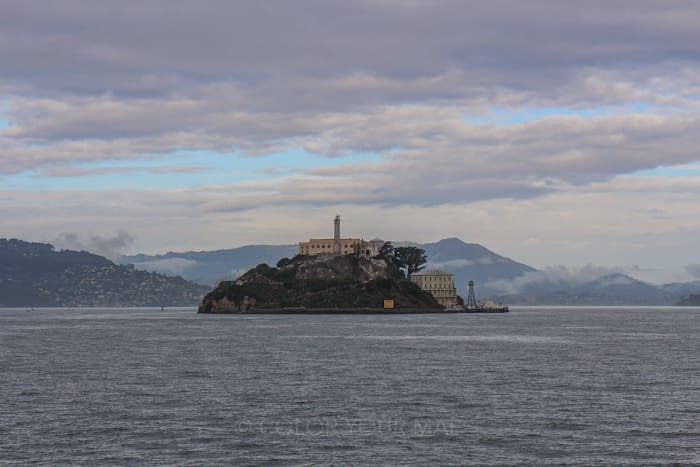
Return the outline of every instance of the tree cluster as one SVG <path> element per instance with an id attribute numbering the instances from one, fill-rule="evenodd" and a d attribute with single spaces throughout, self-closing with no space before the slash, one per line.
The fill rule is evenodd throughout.
<path id="1" fill-rule="evenodd" d="M 413 274 L 425 268 L 427 261 L 426 253 L 423 249 L 415 247 L 394 247 L 391 242 L 385 242 L 380 249 L 377 257 L 385 260 L 393 275 L 400 276 L 404 278 L 409 277 Z"/>

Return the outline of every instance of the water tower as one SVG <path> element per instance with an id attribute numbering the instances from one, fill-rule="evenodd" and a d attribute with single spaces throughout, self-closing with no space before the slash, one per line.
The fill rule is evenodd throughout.
<path id="1" fill-rule="evenodd" d="M 474 288 L 474 281 L 470 280 L 468 283 L 469 288 L 468 292 L 468 296 L 466 306 L 466 308 L 477 308 L 477 305 L 475 297 Z"/>

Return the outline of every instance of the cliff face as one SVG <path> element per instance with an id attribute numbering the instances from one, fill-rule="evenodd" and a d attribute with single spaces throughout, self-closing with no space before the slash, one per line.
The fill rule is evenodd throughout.
<path id="1" fill-rule="evenodd" d="M 311 280 L 331 280 L 365 282 L 378 279 L 389 279 L 386 262 L 380 259 L 373 259 L 369 260 L 350 256 L 334 256 L 320 255 L 318 256 L 298 256 L 282 267 L 279 271 L 283 277 L 291 277 L 296 281 Z M 245 275 L 240 279 L 245 281 Z"/>
<path id="2" fill-rule="evenodd" d="M 432 296 L 409 281 L 391 278 L 383 260 L 371 260 L 349 256 L 298 256 L 276 269 L 263 263 L 234 281 L 225 281 L 205 296 L 199 308 L 199 313 L 240 313 L 252 308 L 263 309 L 295 307 L 316 308 L 382 308 L 384 299 L 393 299 L 396 308 L 426 309 L 437 310 L 442 308 Z"/>

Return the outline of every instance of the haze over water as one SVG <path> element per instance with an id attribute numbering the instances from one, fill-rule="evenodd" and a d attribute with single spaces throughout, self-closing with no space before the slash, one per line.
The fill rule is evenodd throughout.
<path id="1" fill-rule="evenodd" d="M 165 465 L 258 464 L 282 465 L 315 464 L 615 465 L 700 464 L 700 309 L 657 308 L 517 309 L 503 315 L 198 316 L 193 310 L 105 309 L 0 310 L 0 465 L 131 464 Z"/>

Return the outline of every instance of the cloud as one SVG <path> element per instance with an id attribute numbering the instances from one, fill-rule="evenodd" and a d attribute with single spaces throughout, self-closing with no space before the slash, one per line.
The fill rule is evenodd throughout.
<path id="1" fill-rule="evenodd" d="M 689 264 L 685 266 L 685 270 L 695 279 L 700 279 L 700 264 Z"/>
<path id="2" fill-rule="evenodd" d="M 243 191 L 244 195 L 215 209 L 243 209 L 263 203 L 281 204 L 314 202 L 319 205 L 338 201 L 341 194 L 348 201 L 382 203 L 389 206 L 401 203 L 431 205 L 496 198 L 527 199 L 561 189 L 563 185 L 591 183 L 665 164 L 686 164 L 698 159 L 694 149 L 700 142 L 700 119 L 684 115 L 668 116 L 623 115 L 588 119 L 572 116 L 549 117 L 535 122 L 505 127 L 477 125 L 464 123 L 456 112 L 429 108 L 413 108 L 410 112 L 405 109 L 386 109 L 364 115 L 340 115 L 330 120 L 309 118 L 302 133 L 313 127 L 310 136 L 287 141 L 286 135 L 297 133 L 294 121 L 288 122 L 289 128 L 272 141 L 263 136 L 256 150 L 292 149 L 301 145 L 330 155 L 352 152 L 377 152 L 385 156 L 380 162 L 312 169 L 295 177 L 281 178 L 270 175 L 276 186 L 264 199 L 251 199 L 245 194 L 250 185 L 242 184 L 232 189 Z M 131 140 L 63 141 L 50 146 L 15 147 L 0 164 L 0 171 L 71 163 L 134 158 L 135 154 L 150 154 L 174 151 L 180 146 L 197 147 L 195 134 L 169 137 L 162 135 Z M 80 167 L 53 167 L 42 172 L 48 176 L 87 174 L 125 169 L 88 169 Z M 212 136 L 203 146 L 210 150 L 220 150 L 235 139 L 244 139 L 244 134 L 236 135 L 241 129 L 232 127 L 219 142 Z M 204 168 L 174 168 L 130 169 L 163 173 Z M 251 138 L 247 143 L 251 149 L 256 140 Z M 657 156 L 664 153 L 663 162 Z"/>
<path id="3" fill-rule="evenodd" d="M 528 2 L 527 6 L 515 0 L 480 2 L 392 2 L 367 0 L 350 3 L 311 0 L 271 5 L 209 1 L 206 8 L 181 1 L 175 9 L 168 0 L 154 1 L 143 4 L 112 2 L 96 6 L 84 1 L 57 1 L 39 10 L 18 0 L 5 2 L 0 32 L 12 42 L 0 40 L 0 56 L 8 67 L 4 79 L 27 86 L 93 94 L 108 90 L 122 94 L 157 94 L 183 88 L 190 82 L 218 82 L 229 76 L 242 83 L 257 80 L 270 81 L 272 76 L 348 76 L 357 71 L 398 79 L 432 76 L 448 68 L 470 71 L 469 81 L 488 86 L 495 82 L 528 90 L 538 84 L 544 89 L 565 78 L 571 69 L 597 66 L 639 68 L 667 60 L 694 60 L 700 37 L 697 27 L 700 16 L 692 1 L 644 2 L 633 0 L 617 2 L 601 8 L 543 0 Z"/>
<path id="4" fill-rule="evenodd" d="M 574 284 L 584 284 L 610 275 L 621 274 L 625 272 L 625 268 L 614 268 L 595 266 L 590 264 L 580 268 L 570 268 L 563 265 L 551 266 L 537 271 L 527 272 L 520 276 L 513 279 L 493 281 L 487 284 L 490 287 L 502 290 L 508 294 L 512 294 L 524 292 L 529 287 L 540 285 L 547 285 L 552 286 Z M 613 280 L 609 283 L 617 284 L 628 283 L 626 278 L 620 278 L 621 281 Z"/>
<path id="5" fill-rule="evenodd" d="M 120 229 L 113 237 L 104 237 L 97 235 L 85 238 L 79 234 L 71 232 L 61 233 L 52 243 L 57 247 L 63 249 L 84 250 L 116 260 L 121 256 L 121 252 L 133 242 L 134 238 L 125 230 Z"/>
<path id="6" fill-rule="evenodd" d="M 599 280 L 598 283 L 601 287 L 605 287 L 615 285 L 630 285 L 635 283 L 635 281 L 629 277 L 618 275 L 611 276 L 606 276 Z"/>
<path id="7" fill-rule="evenodd" d="M 429 262 L 427 267 L 431 269 L 450 268 L 459 268 L 476 264 L 478 264 L 474 261 L 463 259 L 457 259 L 453 260 L 438 262 Z"/>
<path id="8" fill-rule="evenodd" d="M 661 7 L 650 2 L 607 6 L 605 11 L 543 0 L 527 5 L 505 0 L 492 3 L 359 1 L 349 5 L 308 0 L 297 6 L 281 2 L 274 7 L 216 2 L 209 9 L 182 4 L 172 9 L 157 1 L 125 7 L 108 3 L 99 8 L 84 2 L 59 2 L 39 11 L 20 2 L 9 2 L 0 24 L 0 58 L 6 71 L 0 79 L 0 88 L 9 90 L 1 108 L 13 125 L 0 129 L 0 175 L 31 173 L 40 177 L 88 176 L 141 170 L 155 174 L 201 169 L 179 167 L 175 154 L 181 150 L 278 158 L 281 167 L 287 154 L 300 149 L 329 158 L 356 153 L 374 153 L 378 161 L 295 171 L 293 178 L 266 172 L 275 187 L 261 195 L 253 184 L 241 183 L 228 188 L 238 196 L 205 202 L 205 211 L 240 211 L 264 205 L 328 205 L 340 202 L 432 206 L 497 199 L 532 199 L 576 185 L 590 184 L 662 165 L 689 164 L 699 159 L 695 149 L 700 143 L 700 67 L 692 44 L 700 42 L 700 33 L 692 25 L 699 14 L 691 3 L 680 1 Z M 493 119 L 494 109 L 539 117 L 502 124 Z M 159 167 L 137 169 L 122 166 L 132 161 L 158 161 Z M 557 115 L 542 116 L 536 112 L 552 108 L 564 109 Z M 115 164 L 112 168 L 85 168 L 85 164 Z M 591 109 L 601 111 L 593 117 L 575 115 Z"/>
<path id="9" fill-rule="evenodd" d="M 155 260 L 138 262 L 133 264 L 137 268 L 169 275 L 181 275 L 185 269 L 197 265 L 197 261 L 191 260 L 184 258 L 165 258 Z"/>
<path id="10" fill-rule="evenodd" d="M 7 230 L 17 235 L 51 238 L 58 232 L 92 232 L 97 224 L 134 232 L 140 248 L 153 249 L 253 241 L 303 239 L 306 226 L 340 210 L 366 219 L 358 233 L 430 241 L 449 236 L 486 238 L 536 264 L 555 264 L 572 247 L 587 261 L 592 253 L 637 262 L 640 257 L 666 262 L 663 251 L 672 251 L 678 268 L 687 262 L 681 250 L 700 229 L 697 219 L 698 177 L 641 177 L 635 173 L 659 167 L 695 167 L 700 145 L 700 11 L 691 0 L 623 0 L 602 6 L 549 0 L 440 1 L 359 0 L 351 3 L 314 0 L 269 3 L 213 0 L 202 5 L 164 0 L 91 3 L 83 0 L 57 0 L 38 9 L 20 0 L 7 0 L 0 16 L 0 118 L 0 171 L 0 213 Z M 91 191 L 90 177 L 141 172 L 152 176 L 200 171 L 211 170 L 211 181 L 188 190 L 177 186 L 183 176 L 128 191 L 114 185 Z M 212 155 L 265 158 L 268 169 L 224 180 Z M 181 152 L 206 155 L 182 168 Z M 66 185 L 56 177 L 81 177 L 70 190 L 51 188 Z M 289 163 L 302 149 L 315 157 L 298 164 Z M 422 219 L 407 230 L 405 219 Z M 75 241 L 92 249 L 89 238 Z M 372 155 L 353 162 L 352 154 Z"/>
<path id="11" fill-rule="evenodd" d="M 140 167 L 116 166 L 114 167 L 84 168 L 85 167 L 69 167 L 49 169 L 40 172 L 39 177 L 82 177 L 100 175 L 107 175 L 118 174 L 122 175 L 136 173 L 164 174 L 179 173 L 194 173 L 209 170 L 207 167 L 200 166 L 180 167 Z"/>
<path id="12" fill-rule="evenodd" d="M 293 116 L 277 113 L 214 111 L 203 101 L 199 110 L 190 112 L 185 118 L 165 107 L 154 115 L 154 103 L 100 101 L 97 97 L 88 103 L 39 104 L 28 101 L 30 107 L 41 106 L 42 110 L 23 111 L 21 102 L 15 104 L 18 124 L 1 131 L 0 145 L 7 154 L 0 163 L 0 172 L 9 173 L 49 166 L 118 160 L 153 159 L 167 160 L 170 154 L 183 147 L 221 153 L 237 150 L 250 155 L 272 154 L 301 148 L 329 157 L 354 153 L 376 153 L 383 157 L 379 163 L 311 170 L 310 174 L 328 177 L 373 174 L 395 178 L 397 173 L 404 177 L 432 175 L 436 179 L 423 184 L 436 190 L 454 181 L 489 179 L 488 187 L 532 181 L 542 184 L 551 179 L 571 183 L 587 183 L 620 174 L 667 165 L 685 164 L 698 160 L 694 148 L 700 141 L 700 109 L 667 115 L 617 114 L 588 118 L 571 115 L 555 115 L 527 123 L 510 125 L 476 124 L 464 121 L 462 111 L 434 106 L 394 106 L 369 109 L 361 113 L 327 113 Z M 105 111 L 114 105 L 121 109 L 113 113 Z M 133 132 L 120 128 L 124 125 L 139 129 Z M 98 116 L 104 113 L 111 115 L 107 121 Z"/>
<path id="13" fill-rule="evenodd" d="M 446 268 L 448 269 L 453 268 L 459 268 L 467 266 L 480 265 L 484 265 L 493 264 L 494 260 L 489 257 L 483 257 L 475 260 L 459 259 L 437 262 L 429 262 L 428 267 L 437 269 Z"/>

